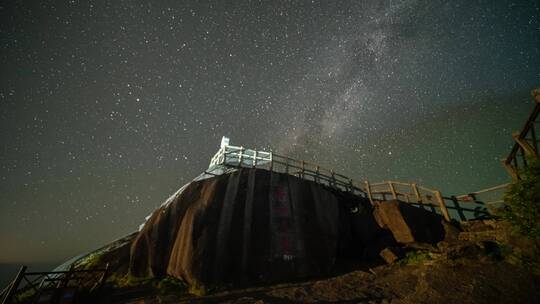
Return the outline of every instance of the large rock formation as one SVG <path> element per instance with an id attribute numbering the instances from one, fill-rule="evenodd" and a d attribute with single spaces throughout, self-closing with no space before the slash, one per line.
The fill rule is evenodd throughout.
<path id="1" fill-rule="evenodd" d="M 367 200 L 288 175 L 257 169 L 240 169 L 235 172 L 191 183 L 170 202 L 154 212 L 131 245 L 130 273 L 140 276 L 162 276 L 166 274 L 182 278 L 191 283 L 200 284 L 223 284 L 243 282 L 268 282 L 286 279 L 291 280 L 328 274 L 332 271 L 338 259 L 350 256 L 361 257 L 362 247 L 374 239 L 380 230 L 371 216 L 371 206 Z M 361 221 L 362 216 L 368 220 Z"/>
<path id="2" fill-rule="evenodd" d="M 412 206 L 401 202 L 397 200 L 390 200 L 392 201 L 376 202 L 373 214 L 375 219 L 380 227 L 390 230 L 394 238 L 398 243 L 405 244 L 416 242 L 429 243 L 436 243 L 445 237 L 445 229 L 441 223 L 442 219 L 441 216 L 435 213 L 427 212 L 423 209 Z"/>
<path id="3" fill-rule="evenodd" d="M 100 261 L 109 263 L 113 272 L 121 276 L 127 272 L 134 276 L 159 278 L 168 275 L 183 279 L 190 284 L 201 285 L 236 285 L 269 283 L 279 281 L 290 281 L 333 274 L 339 271 L 349 271 L 351 263 L 355 265 L 370 263 L 383 257 L 389 262 L 388 256 L 380 253 L 399 253 L 400 244 L 415 242 L 435 243 L 443 239 L 446 230 L 439 215 L 397 201 L 377 202 L 373 207 L 367 199 L 292 176 L 259 169 L 240 168 L 234 172 L 194 181 L 182 188 L 150 216 L 139 232 L 122 239 L 93 253 L 101 256 Z"/>

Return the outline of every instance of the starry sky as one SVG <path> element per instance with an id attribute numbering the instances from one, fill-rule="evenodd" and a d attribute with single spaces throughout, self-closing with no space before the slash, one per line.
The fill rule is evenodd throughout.
<path id="1" fill-rule="evenodd" d="M 388 179 L 411 181 L 442 190 L 444 194 L 462 194 L 508 181 L 500 162 L 513 144 L 510 133 L 520 129 L 533 104 L 529 91 L 540 84 L 540 5 L 538 1 L 435 1 L 431 0 L 299 1 L 119 1 L 5 1 L 0 4 L 0 250 L 0 263 L 21 263 L 58 261 L 98 247 L 131 232 L 174 191 L 207 168 L 211 156 L 217 151 L 222 135 L 231 136 L 231 144 L 272 151 L 318 163 L 359 180 L 378 181 Z"/>

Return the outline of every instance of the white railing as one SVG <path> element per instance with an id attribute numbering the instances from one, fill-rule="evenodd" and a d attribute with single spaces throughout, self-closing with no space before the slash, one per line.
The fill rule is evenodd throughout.
<path id="1" fill-rule="evenodd" d="M 212 157 L 209 168 L 212 168 L 213 166 L 222 165 L 237 166 L 241 163 L 244 168 L 244 166 L 251 167 L 257 167 L 263 165 L 267 165 L 272 162 L 272 153 L 270 152 L 258 151 L 235 146 L 225 145 L 220 148 L 216 154 Z"/>
<path id="2" fill-rule="evenodd" d="M 306 180 L 310 180 L 322 185 L 357 195 L 365 196 L 363 189 L 363 183 L 355 181 L 343 175 L 336 173 L 332 170 L 324 168 L 319 165 L 275 154 L 271 152 L 259 151 L 242 147 L 227 145 L 222 145 L 218 151 L 212 158 L 207 172 L 213 174 L 219 174 L 224 173 L 223 167 L 236 167 L 261 168 L 275 172 L 284 173 Z"/>

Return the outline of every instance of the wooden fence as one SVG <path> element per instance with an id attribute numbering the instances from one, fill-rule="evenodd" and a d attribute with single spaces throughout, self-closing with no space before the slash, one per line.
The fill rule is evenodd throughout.
<path id="1" fill-rule="evenodd" d="M 76 293 L 83 290 L 87 292 L 93 292 L 102 288 L 108 274 L 109 264 L 104 269 L 86 269 L 76 270 L 72 267 L 67 271 L 37 272 L 26 272 L 27 266 L 22 266 L 16 276 L 12 281 L 0 294 L 0 299 L 2 304 L 26 303 L 63 303 L 62 299 L 68 303 L 72 303 L 67 299 L 72 300 Z"/>
<path id="2" fill-rule="evenodd" d="M 396 181 L 389 181 L 374 183 L 367 181 L 360 182 L 316 164 L 268 152 L 257 151 L 228 145 L 221 147 L 211 161 L 210 171 L 217 166 L 223 166 L 235 168 L 241 167 L 258 168 L 291 175 L 342 191 L 368 198 L 373 205 L 377 201 L 396 199 L 440 214 L 448 221 L 456 217 L 463 221 L 467 219 L 466 213 L 473 213 L 475 218 L 489 216 L 492 204 L 502 202 L 502 193 L 508 184 L 505 184 L 468 194 L 456 196 L 445 196 L 438 190 L 425 187 L 416 184 Z M 486 200 L 479 197 L 487 194 L 497 194 L 494 199 Z"/>
<path id="3" fill-rule="evenodd" d="M 301 160 L 299 160 L 269 152 L 256 151 L 251 149 L 246 149 L 242 147 L 226 146 L 221 148 L 211 160 L 211 166 L 208 171 L 212 173 L 213 166 L 243 167 L 254 168 L 263 168 L 275 172 L 289 174 L 307 180 L 313 181 L 319 184 L 357 195 L 366 196 L 363 187 L 363 182 L 356 181 L 344 175 L 337 173 L 333 170 L 322 167 L 319 165 Z"/>
<path id="4" fill-rule="evenodd" d="M 438 190 L 420 186 L 414 183 L 408 183 L 396 181 L 388 181 L 376 183 L 370 183 L 366 180 L 365 185 L 365 191 L 372 204 L 376 201 L 384 201 L 390 199 L 400 200 L 400 201 L 441 214 L 448 221 L 455 217 L 463 221 L 468 219 L 466 213 L 473 213 L 473 218 L 477 218 L 489 216 L 496 205 L 503 203 L 503 194 L 509 184 L 503 184 L 464 195 L 454 196 L 445 196 Z M 454 215 L 448 211 L 453 210 Z"/>
<path id="5" fill-rule="evenodd" d="M 540 113 L 540 89 L 534 89 L 531 93 L 536 103 L 527 120 L 524 126 L 520 132 L 517 132 L 512 135 L 515 141 L 515 143 L 509 155 L 502 161 L 505 168 L 514 180 L 519 179 L 519 170 L 527 166 L 527 158 L 532 157 L 538 157 L 539 153 L 538 146 L 538 140 L 536 134 L 536 124 L 539 124 L 538 117 Z"/>

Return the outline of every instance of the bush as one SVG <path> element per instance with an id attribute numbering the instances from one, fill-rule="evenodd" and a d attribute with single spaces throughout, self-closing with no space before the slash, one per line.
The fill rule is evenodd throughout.
<path id="1" fill-rule="evenodd" d="M 181 280 L 171 276 L 167 276 L 158 283 L 157 287 L 159 291 L 159 293 L 163 295 L 174 294 L 184 294 L 188 291 L 188 287 L 186 283 L 185 282 Z"/>
<path id="2" fill-rule="evenodd" d="M 431 256 L 430 253 L 426 252 L 416 251 L 411 251 L 407 252 L 404 258 L 400 260 L 397 264 L 401 266 L 406 265 L 420 265 L 429 260 L 431 260 Z"/>
<path id="3" fill-rule="evenodd" d="M 509 222 L 512 227 L 518 232 L 524 236 L 536 241 L 540 241 L 540 159 L 530 159 L 526 168 L 520 172 L 521 179 L 512 183 L 507 191 L 505 195 L 505 206 L 499 210 L 498 215 L 503 219 Z"/>
<path id="4" fill-rule="evenodd" d="M 75 268 L 80 269 L 89 269 L 97 267 L 101 265 L 102 263 L 103 252 L 96 252 L 92 253 L 87 256 L 76 262 L 75 263 Z"/>

